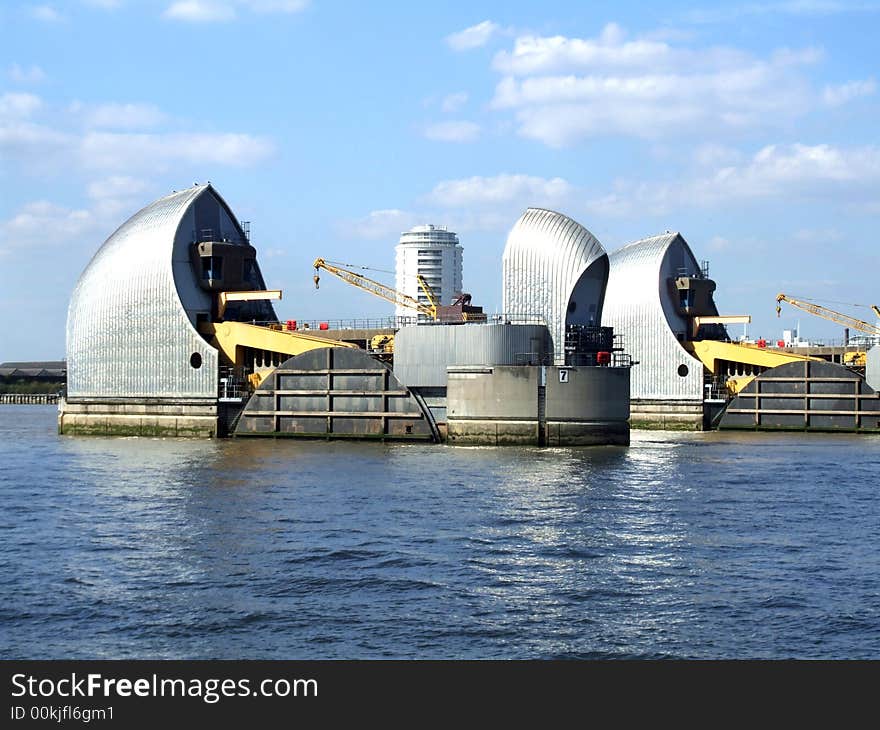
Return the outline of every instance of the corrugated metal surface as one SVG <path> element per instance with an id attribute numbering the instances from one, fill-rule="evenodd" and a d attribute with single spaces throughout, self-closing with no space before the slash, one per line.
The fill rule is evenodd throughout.
<path id="1" fill-rule="evenodd" d="M 668 233 L 634 242 L 610 254 L 610 270 L 603 311 L 603 325 L 613 327 L 616 334 L 623 335 L 624 348 L 639 364 L 633 367 L 631 375 L 631 398 L 636 399 L 703 399 L 703 364 L 683 348 L 676 336 L 676 332 L 686 332 L 687 322 L 677 314 L 677 303 L 673 299 L 668 280 L 684 268 L 690 275 L 699 275 L 700 268 L 687 243 L 678 233 Z M 687 375 L 678 374 L 681 365 L 687 367 Z"/>
<path id="2" fill-rule="evenodd" d="M 585 228 L 565 215 L 549 210 L 530 208 L 519 219 L 509 234 L 503 256 L 503 311 L 510 314 L 541 315 L 548 326 L 552 337 L 557 362 L 564 362 L 564 333 L 570 299 L 583 274 L 594 264 L 599 281 L 591 302 L 579 302 L 582 312 L 592 307 L 597 325 L 601 318 L 602 296 L 607 274 L 607 256 L 599 241 Z"/>
<path id="3" fill-rule="evenodd" d="M 866 380 L 868 385 L 875 391 L 880 391 L 880 345 L 876 345 L 867 351 L 866 373 Z"/>
<path id="4" fill-rule="evenodd" d="M 172 269 L 172 259 L 175 237 L 184 215 L 200 194 L 214 194 L 210 186 L 196 186 L 160 199 L 138 212 L 111 235 L 95 255 L 79 279 L 69 304 L 67 330 L 68 398 L 216 397 L 217 377 L 217 353 L 194 329 L 179 298 Z M 193 368 L 189 361 L 195 352 L 201 356 L 201 367 Z"/>
<path id="5" fill-rule="evenodd" d="M 447 387 L 447 366 L 484 365 L 507 365 L 526 364 L 529 355 L 535 361 L 549 352 L 549 335 L 547 327 L 540 325 L 499 324 L 425 325 L 403 327 L 395 335 L 394 373 L 404 385 L 414 387 Z"/>

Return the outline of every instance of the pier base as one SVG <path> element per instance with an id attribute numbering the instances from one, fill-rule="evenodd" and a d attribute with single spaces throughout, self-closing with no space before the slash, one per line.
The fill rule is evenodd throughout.
<path id="1" fill-rule="evenodd" d="M 72 402 L 62 400 L 59 404 L 58 429 L 60 434 L 77 435 L 207 437 L 217 437 L 218 418 L 216 401 L 200 403 L 173 401 L 130 402 Z"/>

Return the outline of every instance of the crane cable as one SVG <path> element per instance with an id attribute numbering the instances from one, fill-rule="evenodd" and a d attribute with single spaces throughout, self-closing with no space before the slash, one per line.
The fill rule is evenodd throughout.
<path id="1" fill-rule="evenodd" d="M 810 298 L 810 299 L 792 296 L 791 298 L 798 299 L 807 303 L 812 302 L 816 303 L 835 304 L 841 306 L 845 306 L 868 309 L 872 309 L 871 305 L 860 304 L 836 301 L 834 300 L 820 299 Z"/>
<path id="2" fill-rule="evenodd" d="M 357 269 L 376 271 L 384 273 L 394 274 L 397 272 L 366 266 L 353 264 L 344 262 L 334 261 L 328 259 L 324 259 L 326 263 L 333 265 Z"/>

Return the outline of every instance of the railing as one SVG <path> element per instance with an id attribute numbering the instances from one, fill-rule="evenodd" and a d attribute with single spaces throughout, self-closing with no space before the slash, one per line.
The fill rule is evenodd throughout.
<path id="1" fill-rule="evenodd" d="M 418 323 L 418 317 L 382 317 L 378 318 L 330 319 L 289 319 L 276 322 L 252 320 L 248 323 L 260 326 L 279 328 L 286 331 L 307 332 L 327 330 L 393 329 L 398 329 L 403 326 Z"/>
<path id="2" fill-rule="evenodd" d="M 721 379 L 716 378 L 706 379 L 704 386 L 704 400 L 727 401 L 730 397 L 730 393 Z"/>
<path id="3" fill-rule="evenodd" d="M 574 367 L 590 367 L 601 366 L 630 368 L 633 365 L 631 356 L 627 353 L 616 351 L 602 353 L 605 357 L 600 357 L 600 352 L 566 353 L 566 365 Z"/>
<path id="4" fill-rule="evenodd" d="M 327 330 L 387 329 L 398 329 L 405 326 L 415 325 L 424 326 L 445 326 L 452 324 L 459 326 L 463 324 L 476 324 L 476 322 L 453 323 L 421 319 L 417 316 L 387 317 L 340 319 L 283 319 L 279 322 L 252 320 L 246 323 L 262 326 L 280 328 L 288 331 L 307 332 Z M 533 324 L 546 325 L 545 319 L 539 315 L 517 314 L 495 314 L 487 315 L 486 324 Z M 295 329 L 288 327 L 288 322 L 295 323 Z"/>
<path id="5" fill-rule="evenodd" d="M 880 337 L 875 337 L 868 335 L 863 336 L 852 336 L 846 342 L 842 339 L 823 339 L 809 340 L 809 345 L 805 342 L 797 343 L 792 341 L 782 346 L 786 348 L 813 347 L 836 347 L 845 348 L 852 351 L 859 350 L 866 350 L 875 345 L 880 344 Z M 777 340 L 767 340 L 767 348 L 777 348 Z"/>
<path id="6" fill-rule="evenodd" d="M 679 267 L 676 272 L 676 277 L 680 278 L 709 279 L 709 260 L 702 260 L 699 264 L 699 272 L 693 272 L 692 268 L 684 267 Z"/>
<path id="7" fill-rule="evenodd" d="M 53 404 L 58 404 L 59 394 L 38 394 L 8 393 L 4 394 L 0 393 L 0 404 L 36 404 L 40 405 Z"/>
<path id="8" fill-rule="evenodd" d="M 249 227 L 244 236 L 240 236 L 230 231 L 224 232 L 211 228 L 201 228 L 203 229 L 193 230 L 192 237 L 194 243 L 213 242 L 221 242 L 249 244 Z"/>
<path id="9" fill-rule="evenodd" d="M 220 369 L 218 385 L 218 399 L 221 401 L 239 401 L 249 395 L 250 389 L 248 382 L 235 374 L 232 368 L 225 367 Z"/>
<path id="10" fill-rule="evenodd" d="M 580 353 L 566 358 L 566 364 L 559 367 L 594 367 L 601 366 L 623 368 L 630 368 L 633 364 L 631 356 L 627 353 L 619 352 L 611 352 L 609 360 L 600 362 L 597 353 Z M 555 356 L 551 353 L 542 354 L 532 353 L 515 353 L 514 358 L 514 364 L 520 366 L 555 366 Z"/>
<path id="11" fill-rule="evenodd" d="M 550 353 L 539 354 L 535 353 L 516 353 L 514 356 L 514 364 L 518 366 L 552 366 L 554 363 L 554 355 Z"/>

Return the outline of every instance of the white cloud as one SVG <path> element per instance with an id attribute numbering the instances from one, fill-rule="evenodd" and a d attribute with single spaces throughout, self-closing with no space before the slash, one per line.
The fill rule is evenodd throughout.
<path id="1" fill-rule="evenodd" d="M 467 103 L 469 96 L 467 92 L 459 92 L 446 95 L 441 102 L 441 110 L 446 113 L 453 113 L 458 111 Z"/>
<path id="2" fill-rule="evenodd" d="M 8 74 L 9 78 L 15 83 L 24 84 L 34 84 L 39 83 L 45 80 L 46 74 L 39 66 L 33 65 L 28 68 L 25 68 L 16 63 L 10 67 Z"/>
<path id="3" fill-rule="evenodd" d="M 143 193 L 147 186 L 144 181 L 127 176 L 112 176 L 100 180 L 92 181 L 87 187 L 87 192 L 89 197 L 94 200 L 105 200 L 114 198 L 135 196 Z"/>
<path id="4" fill-rule="evenodd" d="M 815 98 L 799 68 L 822 59 L 822 52 L 811 48 L 797 50 L 779 49 L 764 60 L 732 48 L 685 49 L 672 47 L 668 42 L 644 39 L 627 40 L 622 28 L 609 23 L 595 39 L 526 36 L 515 39 L 513 50 L 498 52 L 493 61 L 494 68 L 504 74 L 497 85 L 491 108 L 514 111 L 519 134 L 554 147 L 566 147 L 586 138 L 603 135 L 624 135 L 655 139 L 666 136 L 705 134 L 707 130 L 733 132 L 781 124 L 807 112 Z"/>
<path id="5" fill-rule="evenodd" d="M 809 189 L 813 184 L 844 183 L 875 183 L 880 181 L 880 147 L 870 146 L 842 148 L 824 144 L 813 146 L 793 144 L 789 145 L 769 145 L 759 150 L 749 164 L 742 168 L 723 168 L 716 176 L 716 180 L 724 184 L 728 191 L 743 196 L 752 196 L 766 194 L 777 194 L 783 189 Z"/>
<path id="6" fill-rule="evenodd" d="M 191 22 L 222 22 L 234 20 L 236 16 L 235 8 L 231 3 L 218 0 L 180 0 L 171 4 L 162 15 L 169 19 Z"/>
<path id="7" fill-rule="evenodd" d="M 457 142 L 469 142 L 474 141 L 479 137 L 480 131 L 480 126 L 474 122 L 466 121 L 446 121 L 432 124 L 426 127 L 424 133 L 426 138 L 436 141 Z"/>
<path id="8" fill-rule="evenodd" d="M 86 123 L 89 127 L 119 129 L 133 129 L 154 127 L 166 121 L 167 117 L 156 105 L 129 103 L 110 103 L 84 109 Z M 78 104 L 73 110 L 82 108 Z"/>
<path id="9" fill-rule="evenodd" d="M 271 13 L 275 12 L 288 13 L 298 13 L 305 9 L 309 4 L 309 0 L 242 0 L 242 4 L 247 6 L 255 12 L 262 13 Z"/>
<path id="10" fill-rule="evenodd" d="M 45 126 L 25 121 L 14 120 L 8 121 L 0 120 L 0 148 L 8 158 L 28 162 L 30 169 L 38 171 L 50 166 L 58 152 L 76 143 L 72 135 L 57 131 Z"/>
<path id="11" fill-rule="evenodd" d="M 30 13 L 32 17 L 40 21 L 54 23 L 63 21 L 64 17 L 59 12 L 49 5 L 40 5 L 30 7 Z"/>
<path id="12" fill-rule="evenodd" d="M 793 234 L 793 238 L 798 241 L 809 244 L 826 244 L 830 242 L 840 242 L 844 240 L 844 234 L 836 228 L 821 228 L 819 229 L 799 229 Z"/>
<path id="13" fill-rule="evenodd" d="M 465 51 L 484 46 L 488 43 L 493 36 L 500 32 L 500 26 L 492 21 L 487 20 L 480 23 L 449 35 L 445 39 L 450 48 L 456 51 Z"/>
<path id="14" fill-rule="evenodd" d="M 166 170 L 173 165 L 188 163 L 198 166 L 214 164 L 240 167 L 260 162 L 275 151 L 272 142 L 266 138 L 249 134 L 228 132 L 180 132 L 173 129 L 173 121 L 154 105 L 110 103 L 91 107 L 76 102 L 63 109 L 48 108 L 38 96 L 26 93 L 7 93 L 0 96 L 0 152 L 4 158 L 18 163 L 28 175 L 81 174 L 96 170 L 119 171 L 136 174 Z M 145 127 L 159 127 L 150 133 L 134 131 Z"/>
<path id="15" fill-rule="evenodd" d="M 398 209 L 384 209 L 370 212 L 367 216 L 359 219 L 341 222 L 336 226 L 343 235 L 374 240 L 396 238 L 404 231 L 423 221 L 418 214 Z"/>
<path id="16" fill-rule="evenodd" d="M 271 247 L 269 248 L 260 250 L 260 259 L 266 259 L 281 258 L 286 256 L 287 252 L 285 249 L 277 247 Z"/>
<path id="17" fill-rule="evenodd" d="M 859 80 L 847 82 L 839 85 L 829 85 L 824 88 L 823 93 L 823 99 L 825 103 L 831 106 L 837 106 L 842 105 L 856 98 L 866 96 L 872 95 L 876 92 L 877 84 L 872 78 L 867 80 Z"/>
<path id="18" fill-rule="evenodd" d="M 177 0 L 166 9 L 162 16 L 170 19 L 191 22 L 227 22 L 235 19 L 239 8 L 260 14 L 279 13 L 291 14 L 300 12 L 309 6 L 309 0 Z"/>
<path id="19" fill-rule="evenodd" d="M 144 180 L 122 175 L 118 175 L 92 181 L 86 186 L 87 194 L 91 202 L 91 210 L 96 220 L 104 223 L 105 227 L 109 229 L 116 225 L 142 206 L 145 199 L 149 200 L 152 186 Z"/>
<path id="20" fill-rule="evenodd" d="M 36 122 L 32 119 L 45 107 L 39 96 L 27 93 L 7 93 L 0 96 L 0 158 L 24 165 L 30 174 L 45 172 L 49 169 L 58 167 L 61 156 L 75 141 L 71 135 Z"/>
<path id="21" fill-rule="evenodd" d="M 617 216 L 659 214 L 688 207 L 705 208 L 784 199 L 789 204 L 807 201 L 821 201 L 823 205 L 867 206 L 880 195 L 880 146 L 849 147 L 793 145 L 767 145 L 742 164 L 722 167 L 707 175 L 677 180 L 673 183 L 617 180 L 610 192 L 587 200 L 585 208 L 596 215 Z"/>
<path id="22" fill-rule="evenodd" d="M 729 239 L 716 235 L 711 238 L 707 244 L 707 248 L 709 251 L 716 252 L 722 251 L 728 248 L 730 244 Z"/>
<path id="23" fill-rule="evenodd" d="M 123 220 L 143 205 L 143 195 L 152 193 L 152 186 L 145 181 L 126 176 L 114 176 L 89 182 L 86 187 L 89 202 L 88 206 L 77 208 L 66 207 L 44 200 L 27 203 L 8 220 L 0 221 L 0 256 L 7 256 L 19 251 L 50 245 L 69 246 L 78 240 L 91 239 L 102 240 Z"/>
<path id="24" fill-rule="evenodd" d="M 42 107 L 42 100 L 38 96 L 28 93 L 23 93 L 9 92 L 0 96 L 0 122 L 11 119 L 20 119 L 27 118 Z"/>
<path id="25" fill-rule="evenodd" d="M 524 202 L 529 205 L 557 204 L 568 197 L 574 189 L 567 181 L 558 177 L 550 179 L 522 174 L 502 174 L 492 177 L 475 176 L 470 178 L 442 181 L 436 185 L 426 199 L 430 202 L 446 207 L 460 207 L 465 208 L 477 205 L 495 205 L 505 203 L 519 203 Z"/>
<path id="26" fill-rule="evenodd" d="M 222 133 L 172 133 L 148 134 L 97 132 L 89 132 L 83 137 L 79 150 L 83 164 L 88 168 L 128 170 L 132 169 L 145 170 L 154 167 L 164 168 L 175 162 L 197 163 L 202 165 L 211 163 L 234 166 L 245 166 L 269 157 L 273 150 L 272 144 L 266 139 L 246 134 Z"/>
<path id="27" fill-rule="evenodd" d="M 651 68 L 667 64 L 673 54 L 672 48 L 665 42 L 650 40 L 625 41 L 624 31 L 617 25 L 612 23 L 605 26 L 597 39 L 570 38 L 562 36 L 545 37 L 523 36 L 516 38 L 512 51 L 500 51 L 493 58 L 493 67 L 499 72 L 511 75 L 530 75 L 542 73 L 551 73 L 574 68 L 618 67 Z"/>
<path id="28" fill-rule="evenodd" d="M 417 201 L 417 209 L 410 211 L 398 209 L 376 210 L 361 219 L 343 222 L 338 225 L 339 230 L 346 235 L 360 238 L 394 240 L 404 231 L 415 225 L 429 222 L 442 224 L 458 232 L 483 231 L 506 232 L 526 207 L 539 206 L 566 208 L 574 203 L 575 188 L 562 178 L 545 178 L 520 174 L 502 174 L 490 177 L 477 176 L 468 178 L 440 181 L 432 190 Z"/>
<path id="29" fill-rule="evenodd" d="M 17 250 L 43 245 L 48 241 L 61 244 L 92 230 L 95 225 L 95 217 L 90 211 L 83 209 L 69 209 L 44 200 L 27 203 L 12 218 L 0 222 L 0 256 L 8 255 Z"/>
<path id="30" fill-rule="evenodd" d="M 712 167 L 727 166 L 738 163 L 742 157 L 742 153 L 735 148 L 715 143 L 706 143 L 698 145 L 694 151 L 694 161 L 699 165 L 705 167 Z"/>
<path id="31" fill-rule="evenodd" d="M 786 2 L 766 3 L 751 3 L 725 7 L 717 5 L 711 8 L 692 10 L 685 15 L 686 20 L 695 23 L 717 23 L 728 22 L 742 17 L 778 14 L 798 16 L 825 16 L 849 13 L 875 13 L 880 11 L 880 7 L 874 3 L 858 2 L 843 2 L 836 0 L 790 0 Z"/>

